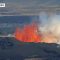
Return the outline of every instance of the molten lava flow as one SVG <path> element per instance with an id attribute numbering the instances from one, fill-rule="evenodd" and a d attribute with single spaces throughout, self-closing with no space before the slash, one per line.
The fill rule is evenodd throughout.
<path id="1" fill-rule="evenodd" d="M 41 34 L 40 36 L 37 32 L 37 28 L 36 24 L 32 24 L 28 25 L 25 25 L 23 29 L 21 30 L 20 28 L 16 28 L 16 30 L 14 34 L 15 34 L 15 38 L 20 41 L 25 42 L 35 42 L 36 43 L 41 41 Z"/>
<path id="2" fill-rule="evenodd" d="M 38 30 L 37 25 L 33 23 L 34 24 L 25 25 L 23 29 L 21 29 L 17 27 L 15 33 L 14 32 L 15 39 L 20 41 L 23 42 L 32 42 L 37 43 L 41 42 L 50 43 L 56 43 L 57 41 L 57 39 L 54 35 L 47 32 L 46 33 L 42 33 L 42 36 L 41 33 L 39 35 L 38 32 L 39 34 Z"/>

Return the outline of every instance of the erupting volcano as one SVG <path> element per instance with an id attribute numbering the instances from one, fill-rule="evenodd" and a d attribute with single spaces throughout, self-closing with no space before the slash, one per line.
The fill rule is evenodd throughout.
<path id="1" fill-rule="evenodd" d="M 16 29 L 14 34 L 15 38 L 14 36 L 15 39 L 20 41 L 23 42 L 31 42 L 38 43 L 42 42 L 49 43 L 58 43 L 57 39 L 59 39 L 52 34 L 47 32 L 45 33 L 41 33 L 39 29 L 38 28 L 37 24 L 33 23 L 31 24 L 25 25 L 22 29 L 18 27 Z"/>
<path id="2" fill-rule="evenodd" d="M 25 25 L 23 29 L 21 29 L 17 27 L 15 32 L 14 35 L 15 33 L 15 38 L 20 41 L 23 42 L 33 42 L 38 43 L 36 42 L 41 42 L 41 37 L 43 37 L 39 34 L 38 33 L 38 29 L 36 24 L 34 22 L 33 24 Z"/>

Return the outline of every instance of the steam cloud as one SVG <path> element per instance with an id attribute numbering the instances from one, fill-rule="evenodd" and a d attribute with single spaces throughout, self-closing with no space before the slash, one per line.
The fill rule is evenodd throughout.
<path id="1" fill-rule="evenodd" d="M 41 32 L 45 40 L 46 37 L 48 39 L 48 43 L 55 43 L 60 44 L 60 15 L 52 14 L 54 15 L 47 16 L 49 15 L 45 12 L 41 12 L 40 14 L 40 18 L 41 24 L 39 25 L 39 29 Z"/>

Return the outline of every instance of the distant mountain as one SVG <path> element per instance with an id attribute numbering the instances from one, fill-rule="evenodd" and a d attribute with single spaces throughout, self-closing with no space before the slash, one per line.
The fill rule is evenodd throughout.
<path id="1" fill-rule="evenodd" d="M 31 18 L 35 16 L 2 16 L 0 17 L 0 21 L 1 25 L 3 23 L 18 23 L 22 24 L 31 22 L 33 20 Z"/>
<path id="2" fill-rule="evenodd" d="M 28 24 L 32 22 L 32 17 L 34 18 L 34 16 L 2 16 L 0 18 L 0 30 L 1 34 L 7 33 L 11 33 L 10 34 L 15 31 L 16 27 L 20 27 L 21 28 L 26 24 Z"/>

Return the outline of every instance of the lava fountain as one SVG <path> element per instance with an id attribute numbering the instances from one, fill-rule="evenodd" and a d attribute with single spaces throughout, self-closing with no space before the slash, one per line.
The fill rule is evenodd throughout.
<path id="1" fill-rule="evenodd" d="M 54 34 L 49 31 L 50 32 L 47 31 L 46 33 L 46 31 L 42 33 L 41 32 L 38 28 L 37 24 L 33 23 L 31 24 L 26 25 L 22 28 L 24 29 L 22 29 L 18 27 L 16 29 L 14 35 L 16 40 L 18 40 L 22 42 L 28 42 L 41 43 L 41 42 L 48 43 L 57 43 L 58 41 L 57 42 L 58 38 L 58 37 L 54 35 Z"/>
<path id="2" fill-rule="evenodd" d="M 38 29 L 36 24 L 34 22 L 33 24 L 25 25 L 23 29 L 17 28 L 16 29 L 15 34 L 14 32 L 16 40 L 18 40 L 22 42 L 33 42 L 38 43 L 36 42 L 41 42 L 42 38 L 42 35 L 38 33 Z"/>

